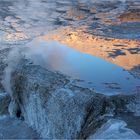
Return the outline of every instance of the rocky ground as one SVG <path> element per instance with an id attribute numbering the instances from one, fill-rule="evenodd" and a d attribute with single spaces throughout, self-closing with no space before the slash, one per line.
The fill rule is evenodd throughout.
<path id="1" fill-rule="evenodd" d="M 34 139 L 38 138 L 59 139 L 130 139 L 140 139 L 140 129 L 139 125 L 140 115 L 140 98 L 139 93 L 140 89 L 140 85 L 137 86 L 137 92 L 130 95 L 120 95 L 108 96 L 104 94 L 98 93 L 93 89 L 75 85 L 73 79 L 59 72 L 53 71 L 41 65 L 42 61 L 36 62 L 36 56 L 30 57 L 28 46 L 32 40 L 56 41 L 80 52 L 98 57 L 119 66 L 130 73 L 134 78 L 139 79 L 140 71 L 139 67 L 140 63 L 140 4 L 139 0 L 100 0 L 102 1 L 95 0 L 91 1 L 87 0 L 28 0 L 24 1 L 18 0 L 1 0 L 0 3 L 0 139 Z M 43 55 L 40 60 L 44 59 Z"/>
<path id="2" fill-rule="evenodd" d="M 106 96 L 102 94 L 97 93 L 93 90 L 88 89 L 80 87 L 73 85 L 69 78 L 61 74 L 50 71 L 33 64 L 25 59 L 21 59 L 15 70 L 11 73 L 11 82 L 12 100 L 9 107 L 9 111 L 11 116 L 16 117 L 23 118 L 26 123 L 33 128 L 40 134 L 42 138 L 56 138 L 61 139 L 65 138 L 67 139 L 71 138 L 72 139 L 76 138 L 80 139 L 93 138 L 127 138 L 139 138 L 138 134 L 137 134 L 132 130 L 125 128 L 127 124 L 119 119 L 124 118 L 122 115 L 130 112 L 138 116 L 139 116 L 139 104 L 140 100 L 139 94 L 135 95 L 126 95 Z M 108 123 L 100 129 L 102 130 L 98 130 L 106 121 Z M 129 118 L 127 120 L 131 127 L 131 124 Z M 106 127 L 108 128 L 105 132 L 103 131 Z M 115 135 L 112 135 L 112 130 Z M 99 132 L 102 135 L 98 135 Z M 96 130 L 98 131 L 96 135 Z"/>
<path id="3" fill-rule="evenodd" d="M 39 137 L 36 132 L 31 129 L 33 128 L 29 128 L 29 126 L 24 122 L 18 119 L 13 118 L 8 116 L 1 116 L 0 121 L 0 139 L 39 139 Z"/>

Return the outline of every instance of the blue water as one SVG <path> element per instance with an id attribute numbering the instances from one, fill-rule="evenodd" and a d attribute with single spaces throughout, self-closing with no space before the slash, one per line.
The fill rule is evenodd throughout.
<path id="1" fill-rule="evenodd" d="M 138 79 L 134 77 L 127 71 L 126 71 L 122 68 L 116 65 L 99 58 L 91 55 L 82 53 L 74 49 L 61 44 L 57 42 L 36 41 L 32 41 L 29 45 L 32 49 L 31 54 L 32 54 L 32 58 L 36 58 L 36 62 L 38 61 L 40 65 L 42 65 L 47 68 L 49 67 L 50 68 L 55 71 L 58 71 L 64 74 L 69 76 L 73 79 L 77 79 L 72 83 L 83 87 L 94 88 L 96 92 L 98 92 L 109 95 L 120 94 L 133 94 L 138 86 L 140 86 L 140 79 Z M 42 59 L 39 60 L 40 55 Z"/>

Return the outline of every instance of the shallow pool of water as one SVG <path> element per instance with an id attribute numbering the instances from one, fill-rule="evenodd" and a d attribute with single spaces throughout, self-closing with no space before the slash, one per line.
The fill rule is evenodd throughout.
<path id="1" fill-rule="evenodd" d="M 137 89 L 140 85 L 140 79 L 137 78 L 132 76 L 129 72 L 120 67 L 116 65 L 94 56 L 82 53 L 76 50 L 61 44 L 57 42 L 49 42 L 40 40 L 38 41 L 34 41 L 27 45 L 31 48 L 28 55 L 30 57 L 34 60 L 34 62 L 52 70 L 61 72 L 62 73 L 73 78 L 74 79 L 74 84 L 79 85 L 81 86 L 95 89 L 96 92 L 99 92 L 110 95 L 118 94 L 122 93 L 123 94 L 131 94 L 135 92 L 138 92 Z"/>

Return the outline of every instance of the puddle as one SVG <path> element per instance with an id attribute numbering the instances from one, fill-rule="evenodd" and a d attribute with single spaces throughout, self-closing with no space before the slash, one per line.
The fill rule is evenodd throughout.
<path id="1" fill-rule="evenodd" d="M 46 62 L 46 65 L 55 70 L 59 71 L 76 79 L 74 84 L 79 84 L 86 87 L 95 88 L 96 91 L 108 94 L 129 93 L 133 93 L 137 90 L 139 90 L 139 79 L 133 77 L 128 71 L 129 71 L 134 75 L 139 75 L 139 68 L 136 67 L 140 64 L 139 46 L 140 30 L 139 6 L 140 2 L 137 0 L 132 1 L 122 0 L 91 0 L 93 1 L 85 0 L 47 0 L 40 0 L 36 1 L 32 0 L 21 1 L 13 0 L 13 1 L 8 0 L 0 2 L 0 34 L 1 46 L 9 44 L 16 45 L 18 44 L 23 45 L 37 37 L 45 35 L 52 31 L 59 29 L 75 29 L 72 35 L 71 30 L 58 32 L 58 35 L 54 35 L 55 40 L 73 47 L 71 48 L 55 43 L 40 42 L 38 46 L 42 45 L 47 46 L 45 51 L 35 49 L 33 53 L 46 53 L 46 56 L 42 55 L 37 59 L 33 58 L 41 64 L 45 58 Z M 106 40 L 98 38 L 97 36 L 102 36 L 107 38 Z M 73 50 L 77 47 L 80 52 Z M 111 40 L 107 37 L 116 38 Z M 123 68 L 129 70 L 124 72 Z M 76 32 L 78 28 L 81 32 Z M 85 33 L 90 34 L 87 37 Z M 137 42 L 131 41 L 133 40 L 137 40 Z M 85 54 L 87 53 L 92 55 Z"/>
<path id="2" fill-rule="evenodd" d="M 140 79 L 137 78 L 132 76 L 129 72 L 120 67 L 116 65 L 99 58 L 91 55 L 82 53 L 72 48 L 70 48 L 57 42 L 50 42 L 39 40 L 41 41 L 34 41 L 27 45 L 31 47 L 31 51 L 29 56 L 34 60 L 34 62 L 43 66 L 62 73 L 75 79 L 73 84 L 79 85 L 83 87 L 92 88 L 97 92 L 103 93 L 108 95 L 123 94 L 131 94 L 135 92 L 136 92 L 138 86 L 140 86 Z"/>

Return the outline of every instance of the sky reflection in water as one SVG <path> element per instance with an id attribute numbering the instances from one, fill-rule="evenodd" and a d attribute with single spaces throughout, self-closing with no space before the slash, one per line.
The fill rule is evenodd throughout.
<path id="1" fill-rule="evenodd" d="M 63 45 L 57 42 L 50 42 L 42 41 L 36 42 L 38 41 L 33 42 L 29 44 L 29 46 L 33 46 L 32 52 L 31 50 L 32 57 L 37 62 L 43 66 L 48 67 L 56 71 L 58 71 L 71 77 L 74 79 L 76 79 L 74 83 L 75 84 L 85 87 L 93 88 L 96 90 L 95 91 L 110 95 L 119 94 L 119 93 L 128 94 L 132 94 L 140 84 L 140 79 L 135 78 L 127 71 L 116 65 L 91 55 L 86 54 L 79 52 L 78 51 Z M 40 55 L 42 59 L 39 59 Z"/>

